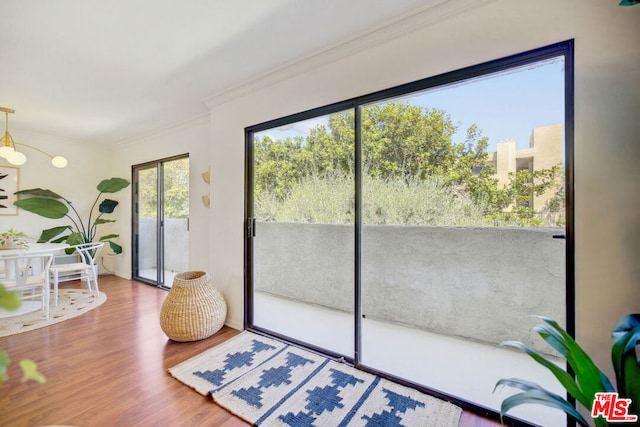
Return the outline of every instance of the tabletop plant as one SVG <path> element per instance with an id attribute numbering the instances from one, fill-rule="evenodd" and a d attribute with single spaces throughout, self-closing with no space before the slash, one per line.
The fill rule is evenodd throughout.
<path id="1" fill-rule="evenodd" d="M 27 211 L 47 218 L 56 219 L 67 218 L 71 221 L 72 225 L 59 226 L 43 230 L 37 243 L 51 242 L 58 243 L 64 242 L 70 245 L 75 245 L 85 243 L 92 243 L 97 236 L 97 229 L 100 224 L 112 223 L 117 220 L 103 218 L 103 216 L 113 213 L 119 202 L 108 198 L 100 199 L 105 194 L 115 193 L 127 187 L 130 183 L 125 179 L 116 177 L 103 180 L 97 185 L 98 194 L 89 212 L 88 219 L 84 222 L 70 200 L 50 190 L 38 188 L 22 190 L 15 193 L 21 198 L 13 203 L 18 207 Z M 98 237 L 98 241 L 108 242 L 111 249 L 115 254 L 119 254 L 123 251 L 121 246 L 112 240 L 120 236 L 116 234 L 109 234 Z M 98 212 L 94 212 L 97 206 Z"/>
<path id="2" fill-rule="evenodd" d="M 0 234 L 0 248 L 10 249 L 13 248 L 29 249 L 29 245 L 28 236 L 24 233 L 13 228 L 12 228 Z"/>
<path id="3" fill-rule="evenodd" d="M 640 342 L 640 314 L 629 314 L 621 319 L 615 326 L 612 332 L 613 345 L 611 351 L 612 362 L 616 377 L 617 391 L 612 383 L 587 354 L 557 322 L 549 318 L 538 316 L 544 323 L 533 328 L 546 342 L 563 356 L 574 373 L 574 376 L 547 359 L 535 350 L 519 341 L 504 341 L 501 345 L 515 348 L 527 354 L 550 371 L 572 397 L 592 415 L 595 425 L 599 427 L 608 426 L 610 421 L 619 421 L 622 416 L 627 422 L 638 419 L 640 412 L 640 361 L 636 350 Z M 574 406 L 565 398 L 549 391 L 535 383 L 515 378 L 502 379 L 497 382 L 496 387 L 503 386 L 518 388 L 521 392 L 504 399 L 501 406 L 501 417 L 513 408 L 523 404 L 539 404 L 562 410 L 582 426 L 590 426 L 587 421 Z"/>

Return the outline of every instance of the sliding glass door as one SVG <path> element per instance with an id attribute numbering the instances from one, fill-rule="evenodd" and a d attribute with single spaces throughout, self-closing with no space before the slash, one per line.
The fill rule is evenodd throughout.
<path id="1" fill-rule="evenodd" d="M 348 361 L 359 367 L 468 404 L 497 411 L 506 395 L 492 390 L 500 378 L 523 377 L 563 395 L 554 378 L 525 355 L 498 346 L 504 340 L 518 340 L 529 344 L 562 368 L 566 360 L 535 340 L 530 331 L 536 314 L 553 318 L 573 334 L 572 187 L 572 80 L 571 43 L 560 44 L 398 87 L 247 128 L 247 259 L 246 322 L 248 328 L 278 336 Z M 543 425 L 564 424 L 562 412 L 523 406 L 512 413 L 517 417 Z"/>
<path id="2" fill-rule="evenodd" d="M 165 288 L 171 287 L 174 275 L 188 268 L 188 252 L 189 242 L 188 238 L 189 220 L 189 157 L 184 155 L 133 166 L 134 199 L 133 206 L 133 240 L 134 244 L 133 259 L 133 279 Z"/>
<path id="3" fill-rule="evenodd" d="M 354 304 L 353 272 L 354 268 L 354 191 L 353 128 L 353 115 L 343 110 L 306 120 L 302 118 L 284 126 L 277 126 L 252 134 L 250 146 L 253 159 L 251 170 L 253 214 L 249 224 L 251 234 L 253 283 L 252 300 L 252 324 L 254 328 L 265 330 L 341 356 L 352 358 L 354 346 L 353 314 Z M 328 129 L 337 120 L 343 128 L 346 138 L 332 142 L 329 148 Z M 323 153 L 314 161 L 309 161 L 308 152 Z M 347 153 L 348 161 L 339 155 L 331 156 L 332 152 Z"/>
<path id="4" fill-rule="evenodd" d="M 498 379 L 525 376 L 560 395 L 564 392 L 555 379 L 522 355 L 496 346 L 503 341 L 518 339 L 546 354 L 549 350 L 543 342 L 535 342 L 529 331 L 536 321 L 530 315 L 542 315 L 566 322 L 566 229 L 564 178 L 564 58 L 559 56 L 462 81 L 455 85 L 412 92 L 401 97 L 390 97 L 361 106 L 363 179 L 362 192 L 362 332 L 361 364 L 487 407 L 498 408 L 504 395 L 491 393 Z M 513 412 L 543 425 L 562 425 L 565 419 L 562 413 L 524 406 Z M 484 136 L 477 123 L 488 123 L 487 117 L 499 118 L 493 128 L 484 127 L 491 136 Z M 564 367 L 564 359 L 549 353 L 547 357 Z M 453 118 L 473 119 L 456 125 Z"/>

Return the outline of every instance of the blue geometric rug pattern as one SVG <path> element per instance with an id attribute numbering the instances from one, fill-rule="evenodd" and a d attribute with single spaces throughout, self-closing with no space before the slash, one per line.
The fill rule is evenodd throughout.
<path id="1" fill-rule="evenodd" d="M 272 339 L 244 331 L 235 337 L 169 370 L 172 376 L 203 394 L 210 394 L 214 401 L 236 415 L 257 426 L 325 427 L 352 426 L 374 427 L 383 426 L 436 426 L 453 427 L 458 425 L 462 410 L 457 406 L 316 354 Z"/>

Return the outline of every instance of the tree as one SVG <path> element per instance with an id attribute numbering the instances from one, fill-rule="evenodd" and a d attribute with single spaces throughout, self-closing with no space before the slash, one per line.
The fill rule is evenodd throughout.
<path id="1" fill-rule="evenodd" d="M 542 221 L 527 203 L 532 197 L 553 189 L 557 182 L 560 168 L 531 171 L 525 170 L 512 175 L 507 186 L 500 188 L 493 167 L 487 164 L 488 138 L 484 137 L 476 124 L 469 126 L 465 141 L 457 142 L 453 140 L 458 127 L 445 111 L 402 102 L 389 102 L 363 107 L 361 111 L 362 153 L 363 174 L 391 182 L 399 181 L 407 184 L 416 177 L 421 180 L 436 179 L 458 197 L 471 199 L 484 210 L 486 218 L 498 225 L 543 225 Z M 312 129 L 306 139 L 301 138 L 276 140 L 266 136 L 255 142 L 255 195 L 268 197 L 281 202 L 290 194 L 293 187 L 309 176 L 331 176 L 336 173 L 352 175 L 355 163 L 354 144 L 355 136 L 354 111 L 347 111 L 330 116 L 327 125 L 320 125 Z"/>
<path id="2" fill-rule="evenodd" d="M 189 215 L 189 158 L 182 158 L 163 163 L 164 175 L 164 200 L 164 214 L 166 218 L 187 218 Z M 139 208 L 140 216 L 144 218 L 157 218 L 158 189 L 158 179 L 157 168 L 149 168 L 141 171 L 138 176 L 138 182 L 140 198 L 139 202 L 140 204 Z"/>
<path id="3" fill-rule="evenodd" d="M 305 157 L 302 151 L 302 139 L 299 138 L 293 141 L 289 138 L 282 140 L 273 140 L 270 136 L 266 136 L 254 142 L 255 174 L 256 179 L 255 181 L 254 190 L 257 195 L 261 193 L 268 193 L 282 200 L 290 189 L 306 172 L 302 159 Z"/>

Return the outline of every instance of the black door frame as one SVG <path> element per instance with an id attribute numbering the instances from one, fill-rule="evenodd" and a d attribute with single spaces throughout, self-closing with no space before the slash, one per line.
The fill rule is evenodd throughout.
<path id="1" fill-rule="evenodd" d="M 132 181 L 133 185 L 132 198 L 132 257 L 131 261 L 132 271 L 132 278 L 137 281 L 165 289 L 169 289 L 165 282 L 164 263 L 164 196 L 164 164 L 168 162 L 182 159 L 189 158 L 189 153 L 183 154 L 151 161 L 140 164 L 132 165 Z M 155 281 L 139 275 L 139 212 L 138 205 L 139 183 L 137 177 L 137 171 L 156 168 L 157 172 L 157 206 L 156 239 L 157 244 L 156 253 L 156 257 L 157 273 Z"/>
<path id="2" fill-rule="evenodd" d="M 348 100 L 258 124 L 245 128 L 245 200 L 244 279 L 245 287 L 244 310 L 244 329 L 275 337 L 294 344 L 303 346 L 337 359 L 343 356 L 331 352 L 254 325 L 253 308 L 253 240 L 255 233 L 253 178 L 253 133 L 351 108 L 355 111 L 355 183 L 356 187 L 355 242 L 355 269 L 354 273 L 355 313 L 354 325 L 355 337 L 353 358 L 346 358 L 347 362 L 358 368 L 412 387 L 492 419 L 500 420 L 500 415 L 496 411 L 415 383 L 396 377 L 360 364 L 362 298 L 361 291 L 362 225 L 361 210 L 362 206 L 361 133 L 359 116 L 361 107 L 366 104 L 414 92 L 465 80 L 562 56 L 564 60 L 565 74 L 564 88 L 565 108 L 564 114 L 565 154 L 566 264 L 565 296 L 566 330 L 571 336 L 575 336 L 575 308 L 574 207 L 574 40 L 567 40 L 562 42 L 405 84 Z M 511 425 L 530 425 L 521 420 L 505 416 L 504 423 Z"/>

